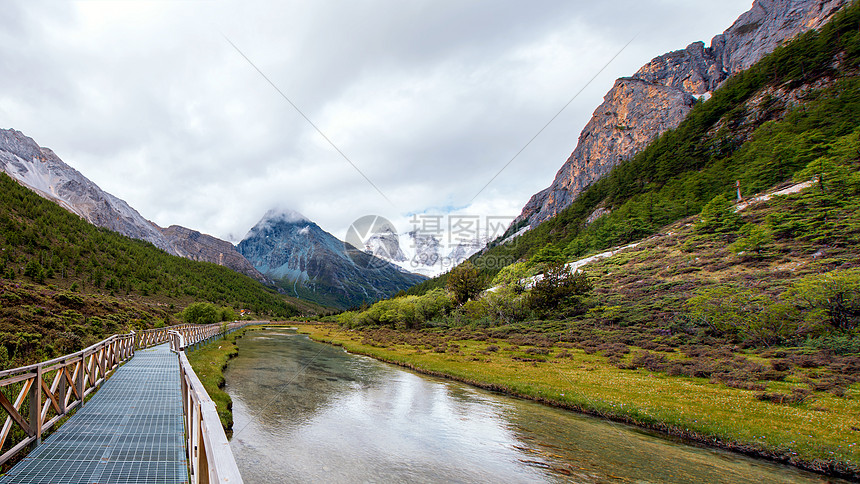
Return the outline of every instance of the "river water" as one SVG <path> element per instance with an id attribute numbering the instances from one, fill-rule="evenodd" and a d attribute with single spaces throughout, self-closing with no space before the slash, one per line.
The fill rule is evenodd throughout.
<path id="1" fill-rule="evenodd" d="M 233 399 L 234 431 L 231 445 L 245 483 L 321 482 L 326 483 L 514 482 L 753 483 L 790 483 L 841 482 L 787 467 L 718 450 L 692 446 L 628 426 L 493 393 L 452 381 L 429 377 L 311 340 L 284 328 L 250 332 L 238 340 L 239 356 L 231 361 L 225 373 L 227 391 Z"/>

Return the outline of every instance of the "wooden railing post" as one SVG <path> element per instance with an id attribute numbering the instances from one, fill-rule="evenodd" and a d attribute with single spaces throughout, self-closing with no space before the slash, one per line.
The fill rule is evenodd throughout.
<path id="1" fill-rule="evenodd" d="M 200 425 L 201 421 L 199 404 L 195 404 L 191 409 L 191 416 L 192 426 L 189 430 L 191 437 L 190 441 L 192 458 L 193 463 L 192 468 L 193 479 L 195 483 L 201 483 L 201 476 L 200 457 L 203 452 L 201 452 L 201 438 Z"/>
<path id="2" fill-rule="evenodd" d="M 104 344 L 100 349 L 100 351 L 96 354 L 98 355 L 96 360 L 100 374 L 100 377 L 95 380 L 104 379 L 106 374 L 106 369 L 109 350 L 109 344 Z"/>
<path id="3" fill-rule="evenodd" d="M 112 370 L 116 368 L 119 364 L 119 351 L 121 343 L 120 337 L 118 337 L 113 341 L 111 343 L 111 347 L 109 364 L 109 368 Z"/>
<path id="4" fill-rule="evenodd" d="M 197 481 L 201 484 L 209 484 L 210 480 L 209 481 L 210 466 L 207 457 L 207 449 L 202 448 L 205 441 L 207 446 L 212 445 L 210 442 L 206 442 L 206 436 L 204 435 L 202 407 L 199 407 L 200 411 L 197 430 L 198 434 L 197 440 L 198 444 L 198 463 L 197 467 L 198 471 Z"/>
<path id="5" fill-rule="evenodd" d="M 67 379 L 66 376 L 66 366 L 65 364 L 57 370 L 59 377 L 58 387 L 57 391 L 59 407 L 59 414 L 63 415 L 67 412 L 66 405 Z"/>
<path id="6" fill-rule="evenodd" d="M 41 365 L 36 368 L 35 379 L 30 387 L 29 396 L 29 422 L 30 428 L 33 433 L 31 436 L 36 436 L 31 447 L 34 448 L 41 444 L 41 409 L 42 403 L 41 399 L 42 395 L 42 384 L 43 369 Z"/>
<path id="7" fill-rule="evenodd" d="M 78 368 L 78 374 L 77 378 L 76 385 L 78 391 L 77 393 L 80 400 L 80 406 L 82 407 L 84 404 L 84 395 L 86 372 L 86 361 L 86 354 L 81 354 L 80 361 Z"/>

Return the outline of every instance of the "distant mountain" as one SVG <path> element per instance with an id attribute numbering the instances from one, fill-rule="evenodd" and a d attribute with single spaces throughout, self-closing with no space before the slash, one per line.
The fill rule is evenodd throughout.
<path id="1" fill-rule="evenodd" d="M 723 33 L 714 37 L 709 47 L 698 41 L 683 49 L 656 57 L 632 76 L 618 79 L 581 133 L 576 148 L 561 168 L 550 186 L 534 195 L 527 203 L 514 223 L 518 230 L 527 226 L 532 228 L 555 216 L 574 201 L 583 190 L 644 148 L 659 135 L 678 126 L 690 111 L 698 98 L 706 98 L 729 77 L 750 67 L 785 41 L 807 30 L 817 29 L 850 0 L 755 0 L 750 10 L 742 15 Z"/>
<path id="2" fill-rule="evenodd" d="M 273 284 L 273 281 L 255 269 L 252 264 L 239 253 L 233 245 L 228 242 L 194 230 L 175 225 L 160 230 L 177 254 L 190 260 L 211 262 L 224 266 L 266 284 Z"/>
<path id="3" fill-rule="evenodd" d="M 387 260 L 396 264 L 404 262 L 408 260 L 401 249 L 397 232 L 391 227 L 386 227 L 385 230 L 380 231 L 370 236 L 364 245 L 364 250 L 369 253 L 377 257 Z"/>
<path id="4" fill-rule="evenodd" d="M 456 241 L 452 240 L 445 241 L 444 234 L 438 234 L 422 232 L 418 230 L 412 230 L 400 236 L 392 227 L 387 227 L 372 235 L 363 243 L 364 251 L 401 268 L 406 271 L 429 277 L 434 277 L 446 272 L 486 247 L 490 239 L 486 236 L 477 237 L 471 240 Z M 405 244 L 401 246 L 401 239 Z"/>
<path id="5" fill-rule="evenodd" d="M 413 254 L 407 262 L 416 272 L 431 276 L 434 276 L 444 271 L 438 267 L 442 264 L 440 249 L 441 250 L 442 244 L 438 237 L 432 234 L 427 234 L 414 230 L 407 233 L 408 246 Z"/>
<path id="6" fill-rule="evenodd" d="M 179 255 L 160 230 L 158 226 L 144 218 L 124 201 L 104 191 L 76 170 L 65 163 L 50 149 L 41 147 L 32 139 L 13 129 L 0 129 L 0 169 L 23 185 L 81 217 L 94 225 L 108 229 L 133 238 L 149 242 L 172 255 Z"/>
<path id="7" fill-rule="evenodd" d="M 200 263 L 171 255 L 153 246 L 96 226 L 51 200 L 41 196 L 5 174 L 0 172 L 0 295 L 0 336 L 22 332 L 41 334 L 43 339 L 18 347 L 17 357 L 38 356 L 41 360 L 77 351 L 114 333 L 143 329 L 159 322 L 170 324 L 177 319 L 177 312 L 192 301 L 206 301 L 236 309 L 250 309 L 260 317 L 288 318 L 295 315 L 323 312 L 323 308 L 279 294 L 273 289 L 225 267 Z M 40 306 L 39 314 L 34 315 L 29 305 Z"/>
<path id="8" fill-rule="evenodd" d="M 253 264 L 258 271 L 273 279 L 290 294 L 320 303 L 344 308 L 374 301 L 394 294 L 424 280 L 423 276 L 410 273 L 386 261 L 346 244 L 323 230 L 316 224 L 297 212 L 272 210 L 266 213 L 238 245 L 238 251 Z"/>

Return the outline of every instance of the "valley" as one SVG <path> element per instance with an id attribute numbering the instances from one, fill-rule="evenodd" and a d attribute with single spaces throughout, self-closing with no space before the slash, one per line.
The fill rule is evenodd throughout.
<path id="1" fill-rule="evenodd" d="M 663 228 L 659 233 L 636 244 L 578 266 L 593 280 L 594 290 L 580 315 L 516 321 L 516 308 L 495 305 L 484 296 L 484 306 L 408 330 L 408 320 L 393 325 L 361 323 L 381 313 L 341 315 L 341 325 L 299 326 L 316 340 L 344 346 L 349 351 L 494 390 L 667 432 L 705 443 L 786 462 L 829 474 L 856 476 L 858 461 L 858 374 L 857 341 L 848 334 L 811 336 L 785 344 L 802 330 L 788 313 L 768 314 L 781 308 L 778 295 L 801 283 L 810 284 L 833 267 L 857 266 L 855 222 L 823 256 L 801 239 L 769 243 L 766 254 L 739 254 L 728 249 L 723 235 L 702 236 L 693 217 Z M 745 220 L 759 220 L 772 213 L 802 215 L 816 195 L 815 186 L 803 192 L 768 198 L 741 211 Z M 855 219 L 857 211 L 852 204 L 845 212 L 831 211 L 832 222 L 840 226 L 842 217 Z M 740 281 L 757 281 L 752 292 L 740 294 L 729 289 Z M 408 315 L 408 309 L 389 304 L 386 310 Z M 845 271 L 855 278 L 850 286 L 856 288 L 856 268 Z M 488 323 L 502 314 L 509 322 Z M 703 327 L 697 326 L 707 317 L 715 318 Z"/>
<path id="2" fill-rule="evenodd" d="M 303 111 L 279 83 L 297 72 L 270 78 L 263 72 L 277 69 L 269 58 L 258 64 L 222 33 L 246 73 L 207 78 L 207 83 L 260 74 L 295 121 L 264 113 L 273 103 L 243 101 L 236 87 L 217 109 L 237 118 L 218 118 L 205 102 L 155 96 L 195 121 L 168 136 L 136 127 L 123 136 L 97 136 L 100 145 L 66 141 L 57 153 L 15 128 L 0 129 L 0 371 L 66 356 L 111 336 L 176 325 L 269 320 L 185 350 L 214 407 L 248 482 L 325 481 L 455 480 L 544 482 L 655 479 L 660 482 L 837 482 L 860 480 L 860 2 L 844 0 L 757 0 L 726 29 L 711 39 L 654 57 L 629 76 L 617 78 L 583 126 L 549 187 L 520 200 L 520 187 L 503 179 L 525 176 L 504 171 L 565 109 L 560 110 L 506 165 L 483 164 L 507 138 L 482 126 L 505 118 L 502 114 L 444 115 L 410 107 L 407 97 L 445 106 L 420 88 L 439 80 L 416 65 L 406 70 L 423 78 L 380 89 L 386 99 L 356 95 L 399 62 L 358 69 L 356 85 L 345 85 L 349 72 L 301 82 L 333 88 L 318 97 L 358 103 Z M 18 413 L 25 398 L 42 398 L 18 379 L 0 395 L 6 422 L 0 455 L 16 446 L 4 439 L 15 420 L 19 441 L 33 432 Z M 116 177 L 139 171 L 143 180 L 183 180 L 183 185 L 125 186 L 127 200 L 146 202 L 140 212 L 60 158 L 103 168 L 93 179 L 116 184 Z M 513 62 L 469 71 L 472 81 L 493 71 L 493 87 L 525 71 L 530 59 L 571 48 L 555 41 L 549 50 L 518 48 Z M 443 120 L 446 143 L 424 138 L 401 118 L 405 111 L 419 123 Z M 485 178 L 491 181 L 467 204 L 456 190 Z M 529 96 L 546 88 L 537 69 L 527 83 Z M 506 221 L 495 234 L 479 227 L 489 219 Z M 648 449 L 679 458 L 648 463 Z M 466 49 L 449 64 L 476 63 Z M 277 461 L 284 450 L 294 453 L 293 468 Z M 196 153 L 169 151 L 180 138 Z M 535 101 L 512 95 L 505 102 L 524 106 Z M 236 141 L 210 134 L 223 126 Z M 127 145 L 133 133 L 145 147 Z M 116 155 L 116 166 L 97 164 Z"/>

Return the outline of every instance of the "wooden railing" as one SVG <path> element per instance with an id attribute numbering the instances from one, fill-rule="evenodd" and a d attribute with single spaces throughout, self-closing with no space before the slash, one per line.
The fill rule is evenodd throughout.
<path id="1" fill-rule="evenodd" d="M 178 353 L 180 369 L 187 454 L 191 484 L 228 483 L 243 483 L 242 479 L 217 412 L 216 405 L 211 399 L 194 371 L 183 350 L 186 345 L 184 338 L 179 332 L 171 332 L 170 341 L 171 349 Z"/>
<path id="2" fill-rule="evenodd" d="M 192 331 L 188 337 L 180 331 L 170 331 L 169 336 L 171 350 L 177 352 L 179 357 L 184 416 L 185 420 L 187 453 L 192 484 L 227 483 L 243 483 L 242 479 L 217 412 L 216 405 L 211 399 L 194 371 L 185 354 L 184 348 L 202 342 L 212 337 L 234 331 L 250 323 L 244 322 L 234 322 L 218 327 L 216 332 L 204 327 L 202 331 Z"/>
<path id="3" fill-rule="evenodd" d="M 191 484 L 228 483 L 243 483 L 242 479 L 219 418 L 216 407 L 193 370 L 184 352 L 179 353 L 184 415 L 186 427 L 186 442 L 188 453 Z"/>
<path id="4" fill-rule="evenodd" d="M 192 325 L 186 324 L 112 336 L 81 351 L 40 363 L 18 368 L 0 371 L 0 412 L 5 412 L 6 416 L 0 435 L 0 466 L 25 449 L 39 445 L 44 434 L 72 411 L 83 405 L 86 397 L 95 390 L 115 371 L 118 366 L 132 357 L 136 349 L 142 349 L 166 342 L 174 335 L 178 335 L 179 346 L 170 348 L 179 351 L 184 401 L 188 401 L 187 381 L 191 374 L 199 387 L 192 393 L 202 393 L 211 404 L 217 426 L 223 436 L 223 431 L 212 403 L 181 351 L 188 344 L 201 343 L 224 332 L 231 332 L 247 324 L 246 321 L 205 325 Z M 198 414 L 209 413 L 207 401 L 198 398 L 200 409 L 195 410 Z M 215 432 L 215 427 L 208 426 L 207 437 Z M 242 482 L 239 477 L 228 482 Z M 196 480 L 193 482 L 220 482 L 216 481 Z M 192 422 L 187 416 L 186 411 L 186 422 Z M 235 463 L 230 453 L 230 462 Z M 189 425 L 188 429 L 197 428 Z"/>
<path id="5" fill-rule="evenodd" d="M 0 371 L 0 407 L 7 414 L 0 435 L 0 464 L 4 463 L 29 446 L 35 446 L 41 443 L 42 434 L 50 429 L 69 412 L 82 405 L 86 397 L 101 385 L 116 368 L 134 354 L 135 334 L 115 335 L 81 351 L 40 363 L 18 368 Z"/>
<path id="6" fill-rule="evenodd" d="M 135 346 L 138 348 L 144 348 L 168 342 L 170 331 L 176 331 L 184 335 L 190 336 L 204 332 L 211 333 L 221 327 L 219 323 L 205 325 L 185 324 L 145 330 L 135 334 Z"/>
<path id="7" fill-rule="evenodd" d="M 210 339 L 223 334 L 227 334 L 247 325 L 255 323 L 246 321 L 242 322 L 225 322 L 206 325 L 182 325 L 165 328 L 167 334 L 157 336 L 161 342 L 167 341 L 171 341 L 171 350 L 177 352 L 183 350 L 188 347 L 193 347 L 204 343 Z M 170 339 L 173 333 L 182 335 L 181 346 L 174 346 L 174 339 Z M 179 339 L 175 342 L 179 345 Z"/>

